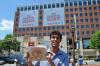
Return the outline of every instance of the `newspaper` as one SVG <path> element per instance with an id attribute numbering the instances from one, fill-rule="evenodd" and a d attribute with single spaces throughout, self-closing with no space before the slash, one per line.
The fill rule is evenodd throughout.
<path id="1" fill-rule="evenodd" d="M 37 60 L 41 61 L 46 60 L 46 49 L 42 47 L 35 47 L 31 48 L 31 51 L 29 51 L 31 57 L 33 61 L 39 61 Z"/>

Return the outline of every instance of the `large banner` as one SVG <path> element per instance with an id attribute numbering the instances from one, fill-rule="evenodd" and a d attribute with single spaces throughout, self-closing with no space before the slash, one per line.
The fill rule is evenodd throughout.
<path id="1" fill-rule="evenodd" d="M 24 11 L 20 12 L 19 27 L 19 28 L 30 27 L 37 27 L 38 25 L 38 10 L 33 10 L 35 11 Z"/>
<path id="2" fill-rule="evenodd" d="M 43 19 L 44 17 L 43 22 L 43 26 L 47 26 L 58 25 L 64 25 L 65 24 L 64 19 L 64 8 L 51 8 L 49 9 L 44 9 Z"/>

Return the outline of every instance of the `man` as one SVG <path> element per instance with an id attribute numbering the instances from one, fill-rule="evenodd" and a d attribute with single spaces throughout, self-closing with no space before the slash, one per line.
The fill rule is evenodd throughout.
<path id="1" fill-rule="evenodd" d="M 39 64 L 38 60 L 36 64 L 36 62 L 32 62 L 33 65 L 36 66 L 69 66 L 69 61 L 68 57 L 66 53 L 60 50 L 59 45 L 60 47 L 60 43 L 62 39 L 62 36 L 60 32 L 58 31 L 53 31 L 52 33 L 51 31 L 50 38 L 51 44 L 50 48 L 47 52 L 47 61 L 46 62 L 42 61 L 41 60 Z M 37 65 L 37 63 L 38 63 L 38 64 Z"/>
<path id="2" fill-rule="evenodd" d="M 49 52 L 47 57 L 48 59 L 49 65 L 52 66 L 69 66 L 69 60 L 67 54 L 59 49 L 60 43 L 62 39 L 62 36 L 60 32 L 58 31 L 53 31 L 52 33 L 51 31 L 50 37 L 51 43 L 50 52 Z"/>

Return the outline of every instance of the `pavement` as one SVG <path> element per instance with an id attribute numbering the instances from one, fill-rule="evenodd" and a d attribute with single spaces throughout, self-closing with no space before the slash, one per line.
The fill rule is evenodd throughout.
<path id="1" fill-rule="evenodd" d="M 81 65 L 84 66 L 100 66 L 100 64 L 88 64 L 86 65 Z"/>
<path id="2" fill-rule="evenodd" d="M 83 64 L 83 65 L 80 65 L 82 66 L 100 66 L 100 61 L 98 62 L 97 62 L 93 60 L 86 60 L 88 61 L 84 61 Z M 76 63 L 76 66 L 79 66 L 78 63 Z M 70 66 L 72 66 L 71 62 L 69 65 Z"/>

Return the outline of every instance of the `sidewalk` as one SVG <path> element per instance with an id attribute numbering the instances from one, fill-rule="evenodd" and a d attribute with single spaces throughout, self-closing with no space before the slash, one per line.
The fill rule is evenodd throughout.
<path id="1" fill-rule="evenodd" d="M 100 66 L 100 64 L 88 64 L 86 65 L 82 65 L 85 66 Z"/>

